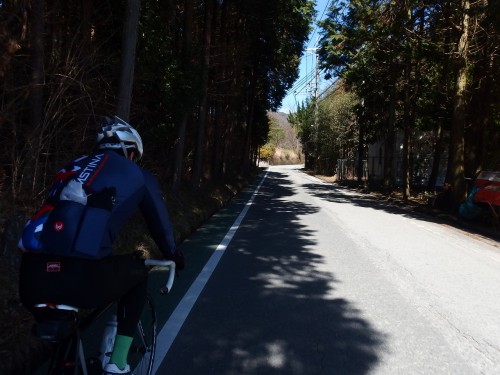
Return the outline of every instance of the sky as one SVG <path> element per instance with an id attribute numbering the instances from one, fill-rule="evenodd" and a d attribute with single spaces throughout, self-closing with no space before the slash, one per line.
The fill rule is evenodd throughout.
<path id="1" fill-rule="evenodd" d="M 283 99 L 282 104 L 278 111 L 288 113 L 296 111 L 297 105 L 303 102 L 308 98 L 314 96 L 315 81 L 314 76 L 316 60 L 315 51 L 319 38 L 318 28 L 316 22 L 325 18 L 327 14 L 327 10 L 330 0 L 316 0 L 316 5 L 315 7 L 317 12 L 316 21 L 312 26 L 313 29 L 310 34 L 306 49 L 301 59 L 299 70 L 299 77 L 287 94 L 287 96 Z M 320 73 L 318 79 L 318 93 L 323 92 L 331 83 L 331 81 L 326 81 L 323 74 Z"/>

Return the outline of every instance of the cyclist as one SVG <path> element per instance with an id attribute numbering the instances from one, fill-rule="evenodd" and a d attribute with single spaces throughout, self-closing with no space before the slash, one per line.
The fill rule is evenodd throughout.
<path id="1" fill-rule="evenodd" d="M 23 252 L 20 270 L 19 288 L 20 300 L 29 311 L 36 312 L 35 305 L 41 303 L 67 304 L 81 308 L 96 308 L 118 300 L 117 315 L 117 334 L 114 347 L 108 363 L 103 368 L 105 374 L 125 374 L 130 373 L 127 357 L 134 331 L 146 300 L 148 271 L 142 260 L 132 254 L 112 255 L 112 245 L 127 219 L 134 213 L 140 210 L 147 223 L 150 233 L 165 258 L 175 261 L 177 269 L 182 270 L 185 264 L 183 255 L 176 246 L 167 208 L 163 200 L 159 185 L 154 177 L 135 163 L 143 155 L 143 144 L 139 134 L 131 125 L 116 116 L 106 118 L 97 136 L 97 151 L 92 155 L 78 157 L 59 171 L 54 180 L 44 206 L 28 221 L 18 245 Z"/>

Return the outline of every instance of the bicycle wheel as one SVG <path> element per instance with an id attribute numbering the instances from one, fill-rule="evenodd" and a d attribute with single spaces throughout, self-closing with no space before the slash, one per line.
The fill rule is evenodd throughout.
<path id="1" fill-rule="evenodd" d="M 133 339 L 129 354 L 128 360 L 134 374 L 141 375 L 150 375 L 152 372 L 153 362 L 155 357 L 157 328 L 156 324 L 156 313 L 152 299 L 149 295 L 135 333 Z"/>

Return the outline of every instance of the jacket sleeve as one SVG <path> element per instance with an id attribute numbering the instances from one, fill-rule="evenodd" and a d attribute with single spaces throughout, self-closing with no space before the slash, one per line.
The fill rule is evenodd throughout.
<path id="1" fill-rule="evenodd" d="M 141 204 L 140 208 L 148 226 L 148 228 L 153 239 L 166 259 L 171 259 L 176 250 L 176 247 L 172 224 L 171 223 L 167 207 L 162 197 L 162 193 L 156 178 L 147 171 L 143 170 L 145 181 L 145 191 L 144 198 Z"/>

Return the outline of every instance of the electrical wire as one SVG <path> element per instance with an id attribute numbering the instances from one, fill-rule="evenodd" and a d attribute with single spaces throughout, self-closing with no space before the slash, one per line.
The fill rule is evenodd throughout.
<path id="1" fill-rule="evenodd" d="M 314 68 L 308 71 L 304 76 L 294 83 L 294 84 L 288 91 L 289 93 L 293 93 L 295 96 L 307 88 L 307 86 L 312 84 L 312 83 L 316 78 L 316 74 L 320 75 L 320 74 L 324 73 L 324 70 L 316 72 L 316 66 Z M 315 20 L 315 26 L 307 44 L 306 49 L 307 51 L 307 48 L 313 40 L 315 35 L 318 28 L 318 22 L 322 20 L 326 12 L 330 5 L 331 1 L 332 0 L 328 0 L 322 12 L 320 17 Z M 329 88 L 333 86 L 334 83 L 326 88 L 319 97 L 325 93 Z M 307 57 L 305 54 L 302 58 Z M 317 64 L 317 61 L 314 62 Z"/>
<path id="2" fill-rule="evenodd" d="M 318 22 L 320 22 L 323 18 L 327 9 L 329 8 L 331 1 L 332 0 L 328 0 L 328 1 L 326 4 L 320 17 L 318 18 L 317 19 L 315 23 L 315 28 L 314 28 L 308 43 L 307 46 L 309 46 L 309 45 L 313 39 L 314 36 L 318 28 Z"/>
<path id="3" fill-rule="evenodd" d="M 311 83 L 312 80 L 316 78 L 315 73 L 315 66 L 311 71 L 307 72 L 305 76 L 294 84 L 294 86 L 288 92 L 294 92 L 299 91 L 297 88 L 303 89 L 306 86 Z M 318 28 L 318 22 L 322 20 L 326 12 L 330 5 L 331 1 L 332 0 L 328 0 L 322 12 L 320 17 L 316 19 L 315 26 L 311 35 L 308 42 L 307 46 L 309 46 L 311 42 L 314 38 L 314 36 Z M 316 73 L 319 75 L 324 71 Z"/>
<path id="4" fill-rule="evenodd" d="M 298 91 L 302 91 L 307 85 L 311 83 L 311 82 L 314 77 L 314 71 L 310 71 L 298 81 L 294 84 L 290 90 L 289 88 L 289 92 L 294 93 Z"/>

